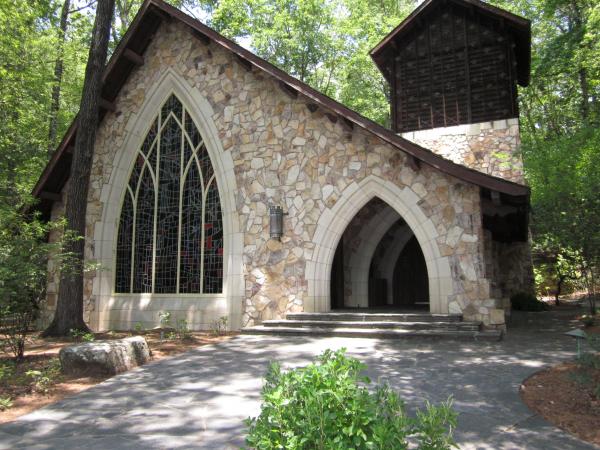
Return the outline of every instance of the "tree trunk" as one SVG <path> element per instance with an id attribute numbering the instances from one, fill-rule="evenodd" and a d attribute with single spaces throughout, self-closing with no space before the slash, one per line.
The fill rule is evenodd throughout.
<path id="1" fill-rule="evenodd" d="M 99 107 L 102 85 L 102 75 L 106 60 L 112 15 L 114 8 L 114 0 L 98 0 L 97 8 L 88 60 L 86 68 L 83 90 L 79 113 L 77 119 L 77 129 L 66 199 L 66 212 L 67 226 L 79 236 L 85 236 L 87 200 L 96 133 L 99 117 Z M 83 319 L 83 268 L 85 243 L 84 239 L 68 241 L 66 250 L 74 253 L 78 262 L 77 267 L 61 279 L 59 287 L 59 295 L 53 321 L 43 334 L 47 336 L 66 336 L 71 329 L 89 330 Z"/>
<path id="2" fill-rule="evenodd" d="M 590 110 L 589 103 L 589 87 L 588 83 L 587 72 L 585 68 L 581 68 L 579 71 L 579 79 L 581 91 L 581 109 L 583 121 L 586 123 L 588 122 Z"/>
<path id="3" fill-rule="evenodd" d="M 562 291 L 562 286 L 565 280 L 564 276 L 559 275 L 555 294 L 555 305 L 558 306 L 560 305 L 559 296 L 561 295 Z"/>
<path id="4" fill-rule="evenodd" d="M 63 74 L 64 48 L 68 23 L 68 19 L 70 4 L 70 0 L 64 0 L 62 8 L 58 36 L 58 47 L 57 56 L 54 69 L 54 84 L 52 88 L 52 95 L 49 116 L 49 127 L 47 157 L 50 158 L 55 148 L 58 124 L 58 114 L 60 106 L 60 97 Z"/>

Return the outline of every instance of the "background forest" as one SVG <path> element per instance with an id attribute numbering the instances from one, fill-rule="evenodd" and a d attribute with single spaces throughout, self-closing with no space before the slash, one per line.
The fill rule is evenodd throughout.
<path id="1" fill-rule="evenodd" d="M 521 126 L 526 177 L 532 189 L 532 233 L 535 246 L 536 280 L 542 294 L 580 287 L 594 293 L 600 256 L 600 0 L 492 0 L 494 4 L 532 20 L 533 38 L 531 86 L 520 90 Z M 0 179 L 0 266 L 11 251 L 14 233 L 5 231 L 20 226 L 18 210 L 29 201 L 28 194 L 66 129 L 77 113 L 96 6 L 94 0 L 0 0 Z M 302 80 L 369 118 L 385 125 L 389 121 L 388 92 L 386 84 L 368 55 L 369 51 L 420 2 L 412 0 L 170 0 L 172 4 L 201 20 Z M 125 32 L 142 2 L 138 0 L 118 0 L 111 30 L 110 53 Z"/>

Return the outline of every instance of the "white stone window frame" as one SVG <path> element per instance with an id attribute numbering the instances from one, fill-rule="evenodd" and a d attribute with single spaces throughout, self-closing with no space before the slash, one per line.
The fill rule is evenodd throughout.
<path id="1" fill-rule="evenodd" d="M 230 329 L 241 328 L 242 305 L 244 296 L 243 261 L 243 235 L 239 226 L 239 218 L 235 202 L 235 194 L 238 190 L 231 151 L 223 149 L 215 121 L 216 115 L 209 101 L 181 75 L 169 67 L 154 83 L 148 81 L 144 102 L 137 112 L 132 113 L 126 124 L 124 142 L 117 150 L 109 180 L 102 187 L 100 200 L 103 204 L 102 219 L 94 224 L 94 258 L 101 266 L 93 281 L 92 295 L 96 298 L 96 306 L 91 315 L 91 326 L 97 330 L 130 326 L 135 322 L 158 323 L 158 312 L 165 310 L 183 314 L 192 328 L 208 328 L 212 320 L 227 315 Z M 193 119 L 204 141 L 212 163 L 220 198 L 223 224 L 223 290 L 221 294 L 120 294 L 114 292 L 115 280 L 116 243 L 122 202 L 136 155 L 161 106 L 172 94 L 176 95 Z"/>
<path id="2" fill-rule="evenodd" d="M 133 172 L 133 167 L 140 156 L 144 161 L 144 167 L 140 172 L 136 185 L 135 194 L 127 181 L 121 202 L 121 215 L 126 195 L 129 193 L 133 208 L 133 222 L 130 271 L 130 292 L 116 292 L 115 286 L 115 295 L 125 294 L 180 295 L 207 295 L 211 296 L 221 294 L 223 290 L 223 278 L 221 284 L 221 293 L 203 293 L 204 287 L 205 224 L 207 195 L 212 184 L 216 182 L 216 176 L 213 169 L 213 174 L 205 184 L 204 177 L 197 153 L 206 146 L 199 130 L 200 140 L 199 144 L 194 148 L 192 140 L 181 121 L 171 110 L 166 117 L 162 117 L 162 108 L 172 95 L 182 104 L 183 123 L 188 115 L 198 130 L 197 125 L 181 99 L 177 95 L 171 94 L 166 98 L 158 109 L 155 119 L 157 124 L 157 133 L 149 147 L 151 152 L 156 151 L 157 168 L 152 167 L 148 157 L 142 150 L 143 143 L 151 129 L 154 119 L 149 126 L 144 139 L 138 148 L 130 172 L 130 179 Z M 168 123 L 169 119 L 174 120 L 180 128 L 182 135 L 179 151 L 181 163 L 179 170 L 183 169 L 180 180 L 178 204 L 177 268 L 175 292 L 167 293 L 155 293 L 157 232 L 158 216 L 158 206 L 161 157 L 161 142 L 162 132 Z M 202 192 L 202 205 L 200 251 L 200 293 L 180 293 L 181 246 L 182 238 L 182 223 L 183 201 L 185 184 L 189 170 L 195 161 L 198 170 Z M 137 293 L 133 292 L 134 284 L 136 240 L 136 222 L 137 202 L 140 191 L 141 182 L 146 170 L 150 173 L 154 189 L 153 229 L 152 274 L 151 292 Z M 116 253 L 116 247 L 118 240 L 118 231 L 115 240 L 115 254 L 113 270 L 114 276 L 112 281 L 116 287 L 117 258 Z M 192 151 L 189 161 L 183 161 L 186 140 Z"/>

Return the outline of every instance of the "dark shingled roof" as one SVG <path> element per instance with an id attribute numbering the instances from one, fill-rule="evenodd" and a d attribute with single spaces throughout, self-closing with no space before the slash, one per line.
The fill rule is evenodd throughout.
<path id="1" fill-rule="evenodd" d="M 101 118 L 112 109 L 112 104 L 133 69 L 138 65 L 143 63 L 143 54 L 157 29 L 162 21 L 176 20 L 187 25 L 195 36 L 206 43 L 214 43 L 236 55 L 241 63 L 251 70 L 255 68 L 275 78 L 286 91 L 292 95 L 304 97 L 309 107 L 321 107 L 333 118 L 339 118 L 351 127 L 358 126 L 407 154 L 416 164 L 423 163 L 466 182 L 512 197 L 522 197 L 526 204 L 530 192 L 527 186 L 489 175 L 452 162 L 436 154 L 397 135 L 392 131 L 364 117 L 288 74 L 193 18 L 161 0 L 146 0 L 143 4 L 127 32 L 116 49 L 105 69 L 103 80 Z M 71 159 L 77 127 L 75 119 L 34 187 L 33 195 L 41 200 L 38 207 L 47 218 L 53 202 L 60 198 L 60 193 L 69 176 Z"/>

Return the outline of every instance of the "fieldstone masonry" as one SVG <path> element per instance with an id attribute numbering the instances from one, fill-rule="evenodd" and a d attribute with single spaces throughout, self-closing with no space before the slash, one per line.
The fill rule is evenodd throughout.
<path id="1" fill-rule="evenodd" d="M 393 184 L 417 199 L 417 206 L 427 219 L 427 228 L 440 256 L 449 262 L 452 280 L 444 293 L 445 307 L 450 313 L 463 313 L 466 320 L 480 320 L 489 325 L 499 300 L 492 297 L 490 280 L 487 276 L 479 188 L 445 174 L 424 164 L 419 169 L 408 163 L 404 153 L 359 127 L 349 128 L 339 121 L 333 123 L 321 108 L 312 113 L 307 106 L 309 100 L 300 96 L 294 99 L 281 90 L 276 80 L 258 70 L 249 70 L 231 53 L 213 43 L 208 46 L 195 38 L 183 24 L 173 21 L 161 26 L 144 54 L 145 64 L 134 70 L 116 100 L 116 111 L 108 113 L 99 127 L 90 186 L 87 218 L 86 259 L 98 258 L 99 236 L 117 236 L 117 223 L 103 223 L 108 189 L 125 189 L 113 185 L 115 171 L 128 171 L 129 167 L 116 167 L 117 155 L 123 151 L 130 125 L 168 68 L 176 78 L 207 100 L 212 108 L 212 117 L 223 151 L 233 158 L 233 172 L 216 174 L 220 189 L 227 183 L 233 187 L 235 203 L 228 211 L 243 237 L 242 286 L 229 288 L 227 302 L 241 302 L 242 323 L 230 323 L 232 328 L 251 326 L 267 319 L 282 318 L 288 313 L 304 310 L 309 288 L 306 273 L 307 262 L 316 259 L 315 229 L 342 196 L 367 178 Z M 449 158 L 516 181 L 522 180 L 522 171 L 517 158 L 509 158 L 510 166 L 503 166 L 504 157 L 490 156 L 487 148 L 497 145 L 501 154 L 508 155 L 518 143 L 518 127 L 510 121 L 503 127 L 479 127 L 479 132 L 466 137 L 454 136 L 454 144 L 445 142 L 440 150 Z M 86 275 L 85 295 L 89 319 L 93 328 L 131 328 L 137 320 L 147 325 L 158 322 L 157 312 L 151 305 L 156 299 L 145 296 L 141 304 L 128 298 L 123 300 L 99 287 L 100 270 Z M 191 328 L 206 328 L 211 319 L 221 314 L 217 308 L 193 311 L 192 305 L 203 305 L 216 300 L 198 297 L 173 300 L 172 307 L 193 315 L 189 321 Z M 288 214 L 284 219 L 285 233 L 281 241 L 269 240 L 269 205 L 281 205 Z M 58 284 L 52 280 L 47 307 L 53 309 Z M 102 269 L 104 277 L 111 277 L 114 264 L 109 261 Z M 56 202 L 53 215 L 60 216 L 62 204 Z M 479 149 L 470 155 L 466 147 Z M 163 301 L 161 308 L 169 308 Z"/>
<path id="2" fill-rule="evenodd" d="M 403 137 L 431 150 L 452 161 L 494 176 L 520 183 L 524 182 L 522 159 L 519 152 L 520 142 L 519 123 L 517 118 L 487 122 L 401 133 Z"/>

